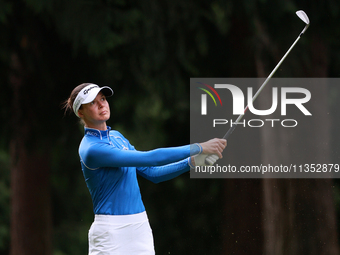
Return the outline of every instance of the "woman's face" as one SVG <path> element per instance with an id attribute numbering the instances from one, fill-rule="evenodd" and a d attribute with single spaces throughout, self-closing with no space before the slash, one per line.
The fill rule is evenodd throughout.
<path id="1" fill-rule="evenodd" d="M 85 123 L 86 126 L 92 128 L 102 129 L 106 130 L 106 122 L 110 117 L 110 110 L 109 105 L 104 94 L 101 92 L 99 92 L 95 99 L 91 102 L 87 104 L 83 104 L 79 110 L 78 113 Z"/>

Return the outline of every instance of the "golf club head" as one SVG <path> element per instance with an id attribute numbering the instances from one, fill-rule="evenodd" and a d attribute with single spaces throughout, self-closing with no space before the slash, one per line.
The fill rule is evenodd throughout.
<path id="1" fill-rule="evenodd" d="M 309 19 L 307 15 L 303 10 L 300 10 L 296 12 L 296 14 L 304 23 L 308 24 L 310 23 Z"/>
<path id="2" fill-rule="evenodd" d="M 303 10 L 300 10 L 296 12 L 296 14 L 306 25 L 302 32 L 301 31 L 300 37 L 302 36 L 307 29 L 309 27 L 310 23 L 309 19 L 307 15 Z"/>

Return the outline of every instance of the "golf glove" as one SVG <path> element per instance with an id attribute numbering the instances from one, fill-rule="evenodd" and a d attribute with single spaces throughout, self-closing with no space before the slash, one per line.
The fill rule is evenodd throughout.
<path id="1" fill-rule="evenodd" d="M 198 166 L 210 166 L 214 164 L 219 158 L 216 154 L 201 154 L 194 156 L 195 165 Z"/>

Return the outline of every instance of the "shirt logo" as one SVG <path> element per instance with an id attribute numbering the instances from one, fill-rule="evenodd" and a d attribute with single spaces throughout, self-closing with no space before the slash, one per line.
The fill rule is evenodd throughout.
<path id="1" fill-rule="evenodd" d="M 87 131 L 87 134 L 98 137 L 99 135 L 95 132 L 91 131 Z"/>

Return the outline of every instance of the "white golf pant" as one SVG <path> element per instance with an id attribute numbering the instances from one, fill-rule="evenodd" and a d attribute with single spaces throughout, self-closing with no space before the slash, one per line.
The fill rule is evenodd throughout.
<path id="1" fill-rule="evenodd" d="M 143 255 L 155 255 L 152 231 L 150 227 L 146 212 L 142 212 L 142 213 L 130 215 L 95 215 L 95 219 L 89 231 L 89 255 Z"/>

